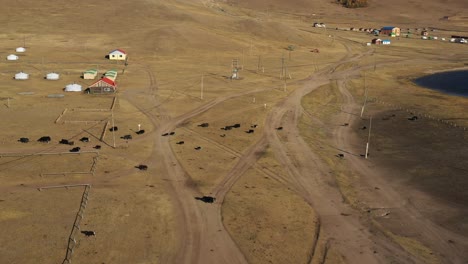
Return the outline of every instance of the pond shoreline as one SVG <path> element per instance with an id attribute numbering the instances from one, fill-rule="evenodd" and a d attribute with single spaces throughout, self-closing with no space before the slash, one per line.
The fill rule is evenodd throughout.
<path id="1" fill-rule="evenodd" d="M 412 82 L 420 87 L 429 89 L 453 96 L 468 97 L 468 67 L 464 67 L 457 69 L 452 69 L 445 71 L 440 71 L 430 74 L 418 77 L 413 79 Z"/>

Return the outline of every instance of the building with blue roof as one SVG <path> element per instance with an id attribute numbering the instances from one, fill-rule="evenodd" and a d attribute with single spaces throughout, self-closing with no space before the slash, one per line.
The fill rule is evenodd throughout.
<path id="1" fill-rule="evenodd" d="M 399 37 L 400 35 L 400 28 L 392 26 L 384 26 L 386 27 L 382 27 L 380 31 L 380 34 L 389 36 L 394 37 Z"/>

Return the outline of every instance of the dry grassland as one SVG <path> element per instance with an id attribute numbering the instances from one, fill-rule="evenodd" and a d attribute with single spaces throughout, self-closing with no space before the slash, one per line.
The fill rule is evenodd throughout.
<path id="1" fill-rule="evenodd" d="M 1 1 L 0 23 L 5 26 L 0 35 L 0 154 L 15 153 L 19 156 L 0 156 L 0 263 L 60 263 L 64 259 L 74 219 L 80 206 L 83 187 L 37 191 L 38 186 L 91 183 L 90 198 L 80 230 L 95 230 L 96 237 L 78 236 L 72 263 L 349 263 L 362 257 L 363 261 L 445 263 L 456 262 L 467 255 L 462 249 L 467 243 L 465 178 L 467 146 L 465 132 L 433 120 L 408 121 L 405 110 L 392 110 L 396 107 L 428 115 L 468 127 L 467 98 L 449 96 L 415 86 L 410 80 L 428 72 L 464 67 L 468 56 L 465 46 L 441 41 L 423 41 L 416 37 L 393 39 L 390 46 L 364 46 L 374 37 L 369 34 L 339 30 L 334 27 L 378 27 L 399 21 L 401 28 L 430 26 L 439 28 L 439 38 L 466 31 L 466 2 L 455 1 L 449 5 L 438 1 L 425 5 L 420 1 L 392 3 L 395 13 L 388 12 L 389 3 L 372 3 L 368 9 L 347 10 L 329 1 L 134 1 L 102 6 L 90 0 L 65 4 L 54 1 Z M 269 145 L 281 143 L 288 156 L 301 155 L 286 147 L 293 134 L 304 140 L 316 158 L 317 171 L 327 171 L 333 181 L 312 190 L 315 174 L 303 173 L 305 186 L 298 186 L 294 164 L 285 164 Z M 114 95 L 91 95 L 63 92 L 66 84 L 77 83 L 85 88 L 94 81 L 80 78 L 82 71 L 97 68 L 100 74 L 112 69 L 118 70 L 118 92 Z M 320 215 L 310 199 L 324 190 L 336 191 L 342 199 L 321 198 L 324 204 L 337 204 L 336 215 Z M 370 115 L 375 117 L 370 162 L 361 160 L 367 131 L 360 130 Z M 393 191 L 409 202 L 393 205 L 389 217 L 381 217 L 387 209 L 377 208 L 376 197 L 395 197 Z M 120 47 L 129 53 L 128 65 L 104 59 L 107 52 Z M 302 98 L 301 105 L 290 106 L 283 102 L 320 82 L 328 81 Z M 364 77 L 370 100 L 363 119 L 357 118 L 364 96 Z M 65 154 L 72 146 L 57 144 L 61 138 L 74 141 L 83 154 Z M 28 50 L 16 61 L 5 61 L 5 57 L 24 44 Z M 289 127 L 276 131 L 277 126 L 291 123 L 300 106 L 299 129 Z M 239 60 L 240 80 L 230 80 L 233 59 Z M 201 204 L 194 196 L 216 195 L 215 204 Z M 328 233 L 320 225 L 324 216 L 337 231 Z M 30 73 L 30 80 L 18 81 L 12 78 L 19 71 Z M 60 81 L 44 80 L 45 73 L 60 72 Z M 382 118 L 394 112 L 399 121 L 381 122 Z M 327 23 L 328 29 L 311 28 L 315 21 Z M 339 238 L 353 235 L 353 227 L 361 233 L 350 241 Z M 279 80 L 283 65 L 291 79 Z M 103 129 L 113 122 L 119 129 L 114 133 Z M 219 128 L 239 123 L 242 127 L 224 131 Z M 50 144 L 36 142 L 42 136 L 51 136 Z M 139 171 L 133 166 L 147 164 L 148 171 Z M 26 145 L 17 141 L 22 136 L 32 140 Z M 402 222 L 412 217 L 416 220 L 403 227 Z M 64 98 L 47 98 L 51 94 L 64 94 Z M 80 137 L 90 137 L 90 143 L 79 142 Z M 443 15 L 450 15 L 452 20 L 438 21 Z M 380 186 L 368 176 L 377 174 Z M 137 136 L 138 124 L 146 133 Z M 345 159 L 336 158 L 337 153 L 345 153 Z M 131 140 L 121 139 L 126 134 L 134 136 Z M 176 132 L 173 136 L 161 137 L 167 132 Z M 27 155 L 56 152 L 52 155 Z"/>

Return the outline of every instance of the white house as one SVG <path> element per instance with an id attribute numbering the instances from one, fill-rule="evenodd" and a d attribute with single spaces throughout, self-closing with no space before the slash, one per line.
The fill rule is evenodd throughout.
<path id="1" fill-rule="evenodd" d="M 117 49 L 112 51 L 108 54 L 108 58 L 111 60 L 126 60 L 127 56 L 127 54 L 124 50 L 120 49 Z"/>

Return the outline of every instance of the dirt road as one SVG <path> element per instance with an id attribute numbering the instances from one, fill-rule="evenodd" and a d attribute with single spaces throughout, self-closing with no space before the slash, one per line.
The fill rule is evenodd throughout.
<path id="1" fill-rule="evenodd" d="M 404 222 L 405 226 L 420 236 L 425 245 L 436 252 L 439 259 L 444 263 L 462 263 L 468 256 L 466 250 L 468 247 L 463 237 L 430 221 L 419 212 L 414 203 L 410 203 L 408 197 L 400 192 L 396 191 L 391 185 L 387 183 L 383 176 L 387 171 L 371 165 L 371 161 L 365 160 L 358 155 L 347 155 L 347 163 L 356 171 L 360 174 L 362 179 L 361 184 L 371 189 L 377 186 L 386 186 L 377 193 L 367 193 L 367 202 L 371 208 L 386 208 L 387 211 L 394 213 L 395 217 L 400 216 L 400 221 Z M 350 132 L 344 127 L 337 127 L 334 132 L 334 141 L 336 146 L 347 150 L 351 152 L 356 152 L 357 141 Z M 344 99 L 343 112 L 356 113 L 360 113 L 360 106 L 356 104 L 353 97 L 346 87 L 346 79 L 339 81 L 339 91 Z M 342 114 L 342 122 L 351 123 L 359 121 L 358 115 Z M 449 243 L 448 241 L 457 240 L 457 243 Z M 424 199 L 432 199 L 425 195 Z M 444 252 L 452 252 L 452 254 L 447 254 Z"/>

